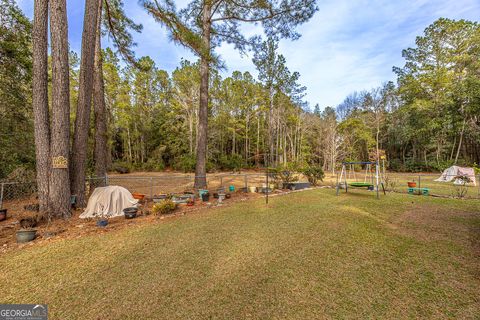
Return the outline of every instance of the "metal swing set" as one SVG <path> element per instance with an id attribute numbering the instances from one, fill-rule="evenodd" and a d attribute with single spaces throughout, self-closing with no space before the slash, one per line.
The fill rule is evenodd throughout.
<path id="1" fill-rule="evenodd" d="M 340 176 L 337 181 L 336 192 L 338 196 L 341 189 L 345 188 L 345 192 L 348 192 L 349 187 L 358 188 L 366 188 L 370 191 L 374 191 L 378 200 L 379 196 L 379 187 L 381 186 L 384 194 L 386 195 L 383 178 L 384 169 L 381 169 L 378 161 L 369 161 L 365 162 L 343 162 Z M 354 169 L 355 165 L 365 165 L 365 173 L 363 181 L 360 181 L 357 177 Z M 349 183 L 347 180 L 355 180 Z M 375 170 L 376 171 L 372 170 L 374 165 Z"/>

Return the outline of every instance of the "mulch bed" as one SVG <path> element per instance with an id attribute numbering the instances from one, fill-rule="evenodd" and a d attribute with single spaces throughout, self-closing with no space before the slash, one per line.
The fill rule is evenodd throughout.
<path id="1" fill-rule="evenodd" d="M 16 243 L 16 231 L 20 229 L 20 220 L 26 218 L 40 218 L 37 212 L 25 209 L 25 206 L 33 205 L 37 202 L 35 198 L 25 199 L 5 202 L 3 207 L 8 208 L 7 219 L 0 222 L 0 254 L 13 250 L 35 245 L 43 245 L 50 242 L 65 239 L 79 238 L 88 235 L 105 233 L 147 223 L 157 223 L 188 214 L 204 212 L 209 208 L 223 207 L 238 202 L 261 197 L 263 194 L 253 193 L 233 192 L 230 199 L 224 200 L 222 204 L 218 204 L 217 199 L 210 198 L 211 202 L 203 202 L 197 199 L 194 206 L 188 206 L 184 204 L 180 204 L 176 210 L 171 214 L 157 216 L 150 214 L 153 203 L 152 201 L 146 201 L 139 208 L 136 219 L 126 219 L 122 217 L 109 218 L 109 225 L 104 228 L 96 226 L 96 219 L 80 219 L 79 217 L 83 210 L 72 210 L 72 217 L 69 219 L 52 219 L 49 223 L 47 219 L 39 219 L 40 221 L 35 228 L 37 231 L 37 237 L 35 240 L 25 244 L 20 244 Z M 283 193 L 281 190 L 275 193 Z"/>

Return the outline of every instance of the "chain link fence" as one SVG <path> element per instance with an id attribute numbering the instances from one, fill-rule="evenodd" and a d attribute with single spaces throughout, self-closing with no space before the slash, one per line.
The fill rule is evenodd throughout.
<path id="1" fill-rule="evenodd" d="M 18 201 L 22 199 L 28 199 L 35 200 L 37 191 L 37 186 L 36 182 L 0 182 L 0 209 L 4 209 L 4 204 L 7 203 Z"/>
<path id="2" fill-rule="evenodd" d="M 108 175 L 104 177 L 91 177 L 86 180 L 86 193 L 88 198 L 95 188 L 110 185 L 116 185 L 124 187 L 130 191 L 143 194 L 150 198 L 159 194 L 178 194 L 187 191 L 193 191 L 195 175 L 191 174 L 171 173 L 153 173 L 149 174 Z M 383 177 L 384 185 L 387 192 L 392 192 L 418 194 L 426 194 L 436 196 L 471 199 L 480 199 L 480 175 L 472 177 L 476 179 L 476 185 L 472 182 L 456 184 L 454 182 L 459 176 L 447 176 L 447 180 L 451 179 L 453 181 L 445 182 L 434 181 L 439 178 L 439 174 L 387 173 Z M 208 189 L 213 190 L 221 188 L 230 189 L 230 187 L 236 191 L 248 192 L 256 189 L 268 187 L 273 188 L 283 188 L 284 186 L 269 172 L 268 185 L 266 172 L 248 173 L 226 173 L 210 174 L 206 175 Z M 0 182 L 0 209 L 15 205 L 36 204 L 36 182 Z M 319 186 L 336 187 L 339 177 L 339 173 L 326 173 L 323 181 L 318 181 Z M 355 177 L 349 175 L 347 183 L 364 180 L 361 172 L 357 172 Z M 307 178 L 300 173 L 296 173 L 296 182 L 306 182 Z"/>

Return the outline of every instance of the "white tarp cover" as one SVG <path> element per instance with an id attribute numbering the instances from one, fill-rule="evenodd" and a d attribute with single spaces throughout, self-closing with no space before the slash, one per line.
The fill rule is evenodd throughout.
<path id="1" fill-rule="evenodd" d="M 469 182 L 476 186 L 475 172 L 473 168 L 466 167 L 452 166 L 443 171 L 442 175 L 437 179 L 434 181 L 443 182 L 449 182 L 454 181 L 454 184 L 459 185 L 464 184 L 463 180 L 458 178 L 460 176 L 467 176 L 471 182 Z"/>
<path id="2" fill-rule="evenodd" d="M 84 212 L 80 216 L 80 218 L 107 217 L 115 217 L 124 215 L 123 210 L 128 207 L 133 207 L 137 206 L 138 202 L 127 189 L 119 186 L 108 186 L 106 187 L 97 187 L 89 198 L 87 206 Z"/>

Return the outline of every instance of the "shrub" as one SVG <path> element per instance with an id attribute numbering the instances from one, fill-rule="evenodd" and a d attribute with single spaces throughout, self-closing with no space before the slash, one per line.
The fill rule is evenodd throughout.
<path id="1" fill-rule="evenodd" d="M 118 161 L 119 162 L 115 162 L 112 166 L 112 169 L 117 172 L 123 174 L 130 173 L 132 166 L 130 163 L 126 162 Z"/>
<path id="2" fill-rule="evenodd" d="M 219 168 L 223 170 L 230 170 L 237 171 L 241 169 L 244 165 L 244 161 L 241 155 L 235 154 L 234 154 L 226 156 L 224 155 L 219 158 Z"/>
<path id="3" fill-rule="evenodd" d="M 148 159 L 142 166 L 142 170 L 149 171 L 162 171 L 165 167 L 165 166 L 162 160 L 159 161 L 154 159 Z"/>
<path id="4" fill-rule="evenodd" d="M 325 176 L 324 172 L 322 168 L 318 166 L 310 166 L 303 169 L 303 173 L 307 178 L 310 184 L 317 187 L 318 181 L 322 181 Z"/>
<path id="5" fill-rule="evenodd" d="M 153 205 L 155 206 L 152 207 L 152 211 L 154 215 L 165 214 L 167 214 L 175 210 L 177 205 L 172 200 L 168 199 L 167 199 Z"/>
<path id="6" fill-rule="evenodd" d="M 180 171 L 187 172 L 192 172 L 195 170 L 196 160 L 194 155 L 185 154 L 176 159 L 175 163 L 173 164 L 173 168 Z"/>
<path id="7" fill-rule="evenodd" d="M 268 169 L 269 173 L 269 177 L 275 182 L 273 183 L 279 184 L 280 182 L 284 184 L 291 183 L 297 181 L 298 181 L 298 165 L 294 163 L 288 163 L 285 165 L 274 168 L 270 168 Z"/>

